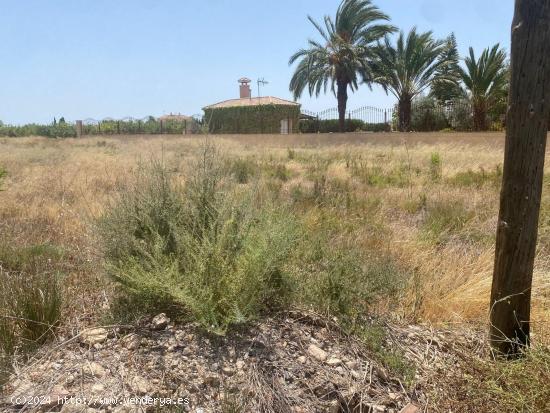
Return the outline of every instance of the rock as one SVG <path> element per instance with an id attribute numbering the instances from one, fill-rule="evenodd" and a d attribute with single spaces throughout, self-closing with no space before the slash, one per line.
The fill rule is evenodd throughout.
<path id="1" fill-rule="evenodd" d="M 235 370 L 233 368 L 229 367 L 224 367 L 223 366 L 222 371 L 225 375 L 231 376 L 235 374 Z"/>
<path id="2" fill-rule="evenodd" d="M 160 313 L 152 319 L 151 325 L 153 330 L 163 330 L 167 327 L 170 320 L 164 313 Z"/>
<path id="3" fill-rule="evenodd" d="M 420 411 L 420 408 L 414 404 L 410 403 L 409 403 L 402 409 L 401 409 L 399 413 L 416 413 Z"/>
<path id="4" fill-rule="evenodd" d="M 380 412 L 382 413 L 386 411 L 386 406 L 382 405 L 370 405 L 370 411 L 374 413 Z"/>
<path id="5" fill-rule="evenodd" d="M 108 331 L 103 328 L 94 328 L 88 329 L 83 331 L 80 336 L 80 341 L 85 344 L 89 346 L 93 346 L 102 343 L 107 339 L 108 335 Z"/>
<path id="6" fill-rule="evenodd" d="M 351 370 L 355 370 L 359 369 L 359 363 L 356 361 L 350 361 L 345 363 L 347 368 Z"/>
<path id="7" fill-rule="evenodd" d="M 138 336 L 137 335 L 133 333 L 126 336 L 122 339 L 122 343 L 126 349 L 130 350 L 134 350 L 140 347 L 140 340 Z"/>
<path id="8" fill-rule="evenodd" d="M 326 362 L 327 365 L 330 366 L 334 367 L 339 365 L 343 362 L 340 359 L 331 357 L 333 358 L 329 358 Z"/>
<path id="9" fill-rule="evenodd" d="M 206 377 L 205 377 L 203 381 L 204 384 L 211 387 L 219 387 L 220 385 L 220 380 L 218 376 L 216 375 L 210 375 Z"/>
<path id="10" fill-rule="evenodd" d="M 92 387 L 91 389 L 92 393 L 99 394 L 103 393 L 105 389 L 104 385 L 100 383 L 95 383 Z"/>
<path id="11" fill-rule="evenodd" d="M 307 359 L 306 358 L 305 356 L 301 356 L 297 358 L 297 361 L 302 364 L 305 364 Z"/>
<path id="12" fill-rule="evenodd" d="M 323 362 L 327 359 L 328 355 L 326 352 L 319 347 L 314 344 L 311 344 L 308 348 L 308 352 L 310 356 L 317 360 L 321 362 Z"/>
<path id="13" fill-rule="evenodd" d="M 135 392 L 140 395 L 145 395 L 149 392 L 150 388 L 149 384 L 143 377 L 139 376 L 135 376 L 131 381 L 130 386 L 131 384 L 131 387 L 134 391 Z"/>
<path id="14" fill-rule="evenodd" d="M 238 360 L 236 363 L 236 367 L 238 370 L 242 370 L 244 368 L 245 364 L 246 363 L 242 360 Z"/>
<path id="15" fill-rule="evenodd" d="M 105 376 L 106 372 L 106 370 L 99 364 L 95 362 L 89 362 L 83 369 L 84 373 L 92 376 L 97 378 L 101 378 Z"/>

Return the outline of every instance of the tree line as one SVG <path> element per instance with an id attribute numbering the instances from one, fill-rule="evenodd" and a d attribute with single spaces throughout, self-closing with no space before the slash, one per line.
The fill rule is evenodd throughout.
<path id="1" fill-rule="evenodd" d="M 348 91 L 355 92 L 361 84 L 367 86 L 380 85 L 387 93 L 391 93 L 397 99 L 398 127 L 399 131 L 410 131 L 413 101 L 427 92 L 442 105 L 459 100 L 467 100 L 472 106 L 474 131 L 483 131 L 489 128 L 488 113 L 494 111 L 505 112 L 509 80 L 509 66 L 506 52 L 498 44 L 485 49 L 478 57 L 471 47 L 461 66 L 456 37 L 452 32 L 446 39 L 436 39 L 431 31 L 419 32 L 415 27 L 407 33 L 390 24 L 390 17 L 373 4 L 371 0 L 343 0 L 337 9 L 335 17 L 325 16 L 322 23 L 317 22 L 311 16 L 307 17 L 320 35 L 322 40 L 308 40 L 308 46 L 299 50 L 290 57 L 289 64 L 298 63 L 291 79 L 289 88 L 296 100 L 307 90 L 310 96 L 317 96 L 330 90 L 335 94 L 338 102 L 339 128 L 344 133 Z M 397 39 L 391 38 L 397 32 Z"/>

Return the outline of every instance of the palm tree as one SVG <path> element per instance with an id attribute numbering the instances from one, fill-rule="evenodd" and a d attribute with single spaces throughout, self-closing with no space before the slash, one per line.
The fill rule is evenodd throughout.
<path id="1" fill-rule="evenodd" d="M 372 77 L 371 62 L 375 45 L 378 40 L 387 34 L 397 30 L 392 26 L 378 21 L 389 21 L 389 17 L 372 4 L 372 0 L 343 0 L 337 10 L 335 20 L 326 15 L 324 19 L 324 27 L 309 16 L 307 17 L 324 39 L 320 42 L 309 39 L 309 48 L 300 50 L 290 57 L 289 65 L 299 61 L 289 87 L 295 99 L 299 98 L 307 87 L 310 96 L 318 96 L 322 90 L 326 94 L 328 86 L 336 96 L 338 101 L 339 125 L 339 131 L 344 132 L 346 107 L 348 96 L 348 86 L 353 92 L 358 88 L 358 84 L 362 81 L 370 85 Z"/>
<path id="2" fill-rule="evenodd" d="M 418 33 L 414 27 L 407 36 L 401 30 L 395 46 L 391 43 L 389 36 L 385 36 L 384 42 L 379 44 L 376 50 L 376 57 L 374 81 L 379 84 L 385 89 L 386 93 L 390 92 L 398 99 L 399 131 L 410 131 L 412 103 L 413 99 L 431 86 L 433 81 L 445 81 L 453 83 L 453 79 L 441 70 L 447 63 L 445 52 L 445 41 L 433 39 L 431 31 L 424 33 Z"/>
<path id="3" fill-rule="evenodd" d="M 490 48 L 486 48 L 477 60 L 473 50 L 470 46 L 469 55 L 464 60 L 466 69 L 461 69 L 461 78 L 467 90 L 473 106 L 474 129 L 478 131 L 487 129 L 487 114 L 490 109 L 506 98 L 508 79 L 508 72 L 506 62 L 507 55 L 505 51 L 497 44 Z"/>

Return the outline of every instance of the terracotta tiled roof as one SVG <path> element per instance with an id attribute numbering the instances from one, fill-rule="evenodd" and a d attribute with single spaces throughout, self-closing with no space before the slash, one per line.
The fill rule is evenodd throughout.
<path id="1" fill-rule="evenodd" d="M 300 104 L 296 102 L 291 101 L 282 99 L 275 97 L 268 96 L 266 97 L 246 98 L 236 99 L 232 99 L 224 101 L 208 106 L 207 106 L 202 109 L 215 109 L 219 108 L 240 107 L 252 106 L 267 105 L 276 105 L 295 106 L 299 106 Z"/>

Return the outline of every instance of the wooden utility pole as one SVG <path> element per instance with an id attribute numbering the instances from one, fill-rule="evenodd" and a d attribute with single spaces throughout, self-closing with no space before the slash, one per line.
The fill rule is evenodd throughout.
<path id="1" fill-rule="evenodd" d="M 490 339 L 492 347 L 499 353 L 511 357 L 519 355 L 521 349 L 529 345 L 531 288 L 537 236 L 546 143 L 550 110 L 550 0 L 516 0 L 514 19 L 512 25 L 511 70 L 509 101 L 507 115 L 504 167 L 497 232 L 495 260 L 490 309 Z"/>

